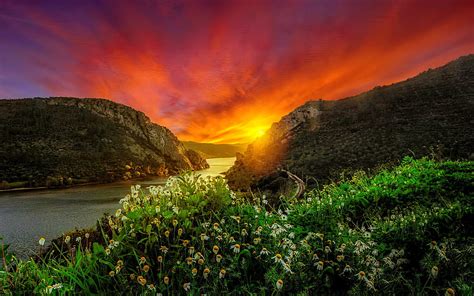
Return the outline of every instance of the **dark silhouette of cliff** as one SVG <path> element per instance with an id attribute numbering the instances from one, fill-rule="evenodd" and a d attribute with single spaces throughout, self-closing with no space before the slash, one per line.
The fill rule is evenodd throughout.
<path id="1" fill-rule="evenodd" d="M 385 163 L 396 162 L 406 155 L 418 157 L 430 155 L 442 155 L 447 158 L 473 158 L 474 134 L 474 55 L 469 55 L 458 59 L 442 67 L 426 71 L 411 79 L 387 86 L 379 87 L 359 95 L 336 101 L 309 101 L 275 123 L 265 135 L 250 145 L 245 153 L 238 155 L 235 165 L 226 173 L 231 186 L 235 188 L 245 188 L 273 172 L 279 167 L 287 169 L 305 180 L 316 180 L 320 182 L 338 176 L 344 172 L 373 168 Z"/>

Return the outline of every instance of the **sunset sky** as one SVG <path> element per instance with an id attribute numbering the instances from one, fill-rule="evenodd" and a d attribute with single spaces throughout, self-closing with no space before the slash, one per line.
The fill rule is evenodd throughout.
<path id="1" fill-rule="evenodd" d="M 223 143 L 249 142 L 281 117 L 309 99 L 337 99 L 369 90 L 375 86 L 403 80 L 429 68 L 439 66 L 462 55 L 474 53 L 474 1 L 442 0 L 413 1 L 377 0 L 373 1 L 301 0 L 271 1 L 150 1 L 84 1 L 74 0 L 42 1 L 0 0 L 0 98 L 49 96 L 102 97 L 128 105 L 147 114 L 153 121 L 169 128 L 182 140 Z"/>

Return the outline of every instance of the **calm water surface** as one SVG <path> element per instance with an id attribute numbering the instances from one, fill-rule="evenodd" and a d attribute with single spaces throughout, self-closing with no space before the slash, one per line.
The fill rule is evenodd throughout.
<path id="1" fill-rule="evenodd" d="M 0 193 L 0 236 L 4 237 L 4 242 L 11 245 L 11 249 L 23 256 L 33 253 L 38 244 L 38 239 L 42 236 L 46 238 L 47 242 L 74 228 L 82 228 L 94 226 L 96 221 L 104 213 L 114 213 L 116 209 L 120 208 L 118 201 L 128 193 L 132 184 L 140 184 L 144 186 L 165 184 L 167 178 L 156 178 L 148 181 L 136 181 L 76 187 L 67 189 L 43 190 L 24 192 L 10 192 Z M 235 158 L 216 158 L 207 160 L 211 167 L 198 173 L 204 176 L 216 176 L 230 168 L 234 164 Z"/>

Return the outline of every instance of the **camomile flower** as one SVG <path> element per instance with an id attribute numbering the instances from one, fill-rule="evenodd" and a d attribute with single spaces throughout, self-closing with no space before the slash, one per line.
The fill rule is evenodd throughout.
<path id="1" fill-rule="evenodd" d="M 433 278 L 436 278 L 438 274 L 439 270 L 437 266 L 433 266 L 431 270 L 431 274 Z"/>
<path id="2" fill-rule="evenodd" d="M 111 249 L 112 249 L 118 246 L 119 244 L 119 242 L 118 241 L 110 240 L 109 242 L 109 246 L 107 246 Z"/>
<path id="3" fill-rule="evenodd" d="M 195 268 L 193 268 L 192 271 L 191 270 L 193 276 L 196 276 L 198 272 L 199 271 Z"/>
<path id="4" fill-rule="evenodd" d="M 145 273 L 149 271 L 150 268 L 149 265 L 144 265 L 143 268 L 143 270 Z"/>
<path id="5" fill-rule="evenodd" d="M 222 279 L 225 277 L 226 271 L 225 269 L 221 269 L 219 274 L 219 278 Z"/>
<path id="6" fill-rule="evenodd" d="M 45 238 L 43 237 L 41 237 L 38 242 L 40 246 L 44 246 L 45 242 Z"/>
<path id="7" fill-rule="evenodd" d="M 221 256 L 223 255 L 218 254 L 216 257 L 217 264 L 218 263 L 220 263 L 223 257 Z"/>
<path id="8" fill-rule="evenodd" d="M 235 244 L 231 246 L 231 251 L 232 249 L 234 253 L 239 253 L 241 248 L 239 244 Z"/>
<path id="9" fill-rule="evenodd" d="M 271 253 L 265 248 L 262 248 L 261 252 L 260 250 L 260 255 L 267 255 Z"/>
<path id="10" fill-rule="evenodd" d="M 164 234 L 167 239 L 170 235 L 170 231 L 166 230 L 164 233 Z"/>
<path id="11" fill-rule="evenodd" d="M 317 265 L 317 270 L 322 271 L 324 267 L 324 262 L 323 261 L 319 261 Z"/>
<path id="12" fill-rule="evenodd" d="M 165 255 L 168 251 L 168 248 L 165 246 L 161 246 L 160 249 Z"/>
<path id="13" fill-rule="evenodd" d="M 209 268 L 205 268 L 203 272 L 203 275 L 204 279 L 207 279 L 210 272 L 210 269 Z"/>
<path id="14" fill-rule="evenodd" d="M 106 255 L 110 255 L 111 251 L 109 248 L 106 248 L 105 251 Z"/>
<path id="15" fill-rule="evenodd" d="M 53 287 L 50 285 L 49 284 L 46 288 L 46 292 L 47 294 L 51 294 L 53 290 Z"/>
<path id="16" fill-rule="evenodd" d="M 193 262 L 193 258 L 191 257 L 187 257 L 186 259 L 186 263 L 189 265 L 191 265 Z"/>
<path id="17" fill-rule="evenodd" d="M 131 275 L 129 276 L 132 281 L 135 280 L 136 277 L 135 274 L 131 273 L 133 274 L 129 274 Z"/>
<path id="18" fill-rule="evenodd" d="M 175 214 L 178 214 L 179 212 L 179 207 L 175 206 L 174 207 L 173 205 L 172 210 Z"/>
<path id="19" fill-rule="evenodd" d="M 178 224 L 178 220 L 174 219 L 173 219 L 172 223 L 173 227 L 176 227 Z"/>
<path id="20" fill-rule="evenodd" d="M 139 262 L 140 264 L 144 264 L 146 262 L 146 258 L 143 256 L 141 256 Z"/>
<path id="21" fill-rule="evenodd" d="M 214 245 L 213 248 L 213 252 L 214 254 L 218 254 L 219 250 L 219 247 L 216 245 Z"/>
<path id="22" fill-rule="evenodd" d="M 155 291 L 156 289 L 154 285 L 155 284 L 149 284 L 151 285 L 147 285 L 147 288 L 152 291 Z"/>
<path id="23" fill-rule="evenodd" d="M 203 234 L 200 234 L 200 238 L 202 242 L 203 241 L 210 239 L 209 238 L 205 233 L 201 233 Z"/>
<path id="24" fill-rule="evenodd" d="M 115 275 L 115 271 L 110 271 L 109 274 L 110 277 L 114 277 Z"/>
<path id="25" fill-rule="evenodd" d="M 448 288 L 445 293 L 445 296 L 454 296 L 455 294 L 455 290 L 452 288 Z"/>
<path id="26" fill-rule="evenodd" d="M 181 228 L 179 228 L 177 232 L 178 236 L 181 236 L 183 233 L 183 229 Z"/>
<path id="27" fill-rule="evenodd" d="M 143 286 L 145 285 L 147 281 L 146 280 L 143 276 L 138 276 L 137 279 L 138 283 Z"/>
<path id="28" fill-rule="evenodd" d="M 189 240 L 183 240 L 182 243 L 182 244 L 185 248 L 189 243 Z"/>
<path id="29" fill-rule="evenodd" d="M 338 255 L 336 258 L 337 261 L 340 262 L 344 260 L 344 255 Z"/>
<path id="30" fill-rule="evenodd" d="M 164 284 L 167 285 L 168 285 L 170 280 L 168 276 L 165 276 L 163 279 Z"/>
<path id="31" fill-rule="evenodd" d="M 344 244 L 340 244 L 342 245 L 337 249 L 337 251 L 342 252 L 344 252 L 346 247 L 346 244 L 342 243 Z"/>
<path id="32" fill-rule="evenodd" d="M 279 291 L 280 290 L 283 288 L 283 280 L 279 279 L 278 279 L 276 283 L 276 287 Z"/>
<path id="33" fill-rule="evenodd" d="M 243 230 L 242 228 L 241 235 L 243 236 L 247 236 L 248 234 L 247 230 L 244 228 Z"/>
<path id="34" fill-rule="evenodd" d="M 283 269 L 284 267 L 285 272 L 292 274 L 293 274 L 293 270 L 292 272 L 290 265 L 286 263 L 282 263 Z"/>
<path id="35" fill-rule="evenodd" d="M 205 259 L 199 258 L 201 259 L 197 259 L 199 260 L 197 261 L 199 265 L 203 265 L 205 261 L 203 260 Z"/>
<path id="36" fill-rule="evenodd" d="M 273 257 L 273 258 L 276 264 L 277 263 L 282 263 L 284 262 L 283 259 L 282 255 L 278 253 Z"/>
<path id="37" fill-rule="evenodd" d="M 163 257 L 161 256 L 157 256 L 157 261 L 160 263 L 164 262 L 163 261 Z"/>
<path id="38" fill-rule="evenodd" d="M 352 271 L 352 267 L 348 264 L 347 263 L 345 268 L 344 266 L 344 270 L 341 272 L 344 273 L 348 272 L 351 273 Z"/>
<path id="39" fill-rule="evenodd" d="M 189 247 L 188 251 L 190 255 L 194 254 L 195 250 L 195 248 L 191 246 L 192 247 Z"/>
<path id="40" fill-rule="evenodd" d="M 201 252 L 197 252 L 194 256 L 195 259 L 204 258 L 204 257 Z"/>
<path id="41" fill-rule="evenodd" d="M 364 280 L 366 277 L 366 275 L 364 271 L 361 271 L 356 275 L 359 280 Z"/>
<path id="42" fill-rule="evenodd" d="M 261 242 L 261 238 L 257 237 L 253 239 L 254 244 L 256 245 L 260 243 Z"/>
<path id="43" fill-rule="evenodd" d="M 191 286 L 191 283 L 188 282 L 183 284 L 183 288 L 186 292 L 190 290 Z"/>

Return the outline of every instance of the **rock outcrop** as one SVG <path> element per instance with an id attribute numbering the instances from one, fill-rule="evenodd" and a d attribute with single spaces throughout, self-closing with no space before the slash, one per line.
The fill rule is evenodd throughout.
<path id="1" fill-rule="evenodd" d="M 287 169 L 309 182 L 316 180 L 320 182 L 336 177 L 345 172 L 350 173 L 356 170 L 373 168 L 385 163 L 396 162 L 406 155 L 418 157 L 429 155 L 442 155 L 448 158 L 472 158 L 474 143 L 474 79 L 474 55 L 469 55 L 458 59 L 440 68 L 426 71 L 411 79 L 385 87 L 377 87 L 370 91 L 356 96 L 336 101 L 326 101 L 320 100 L 308 102 L 282 118 L 280 122 L 274 124 L 264 136 L 251 144 L 243 155 L 239 155 L 234 166 L 226 173 L 229 184 L 234 188 L 245 188 L 271 173 L 278 167 Z"/>
<path id="2" fill-rule="evenodd" d="M 207 163 L 198 153 L 186 149 L 173 133 L 165 127 L 152 123 L 146 115 L 129 107 L 103 99 L 51 98 L 34 98 L 34 99 L 0 100 L 0 128 L 2 132 L 0 136 L 0 181 L 11 182 L 26 182 L 25 186 L 60 185 L 66 183 L 77 183 L 94 181 L 103 182 L 149 175 L 165 175 L 174 174 L 187 170 L 198 170 L 209 167 Z"/>

